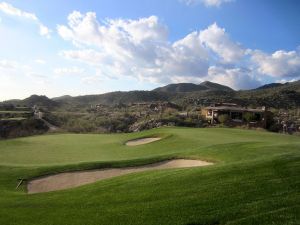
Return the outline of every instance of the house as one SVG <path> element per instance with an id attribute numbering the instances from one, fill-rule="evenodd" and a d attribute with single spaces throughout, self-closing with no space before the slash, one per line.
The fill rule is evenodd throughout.
<path id="1" fill-rule="evenodd" d="M 221 122 L 220 119 L 222 114 L 223 115 L 227 115 L 227 119 L 226 123 L 228 123 L 231 125 L 241 125 L 245 123 L 247 123 L 254 126 L 266 128 L 267 124 L 267 121 L 270 117 L 272 113 L 268 111 L 267 111 L 265 107 L 257 108 L 249 108 L 240 106 L 236 104 L 230 103 L 220 103 L 207 107 L 201 110 L 202 117 L 203 115 L 209 123 L 213 124 L 217 124 Z M 248 116 L 248 120 L 247 122 L 247 118 Z"/>

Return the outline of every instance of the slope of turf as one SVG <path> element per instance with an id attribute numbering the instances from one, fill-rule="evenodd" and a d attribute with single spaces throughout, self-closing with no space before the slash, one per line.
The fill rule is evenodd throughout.
<path id="1" fill-rule="evenodd" d="M 165 128 L 132 134 L 102 135 L 84 135 L 66 134 L 38 136 L 4 141 L 0 141 L 0 224 L 61 224 L 65 225 L 94 224 L 178 224 L 182 225 L 231 224 L 300 224 L 300 138 L 296 137 L 260 132 L 231 129 L 210 129 Z M 68 190 L 41 194 L 27 195 L 23 186 L 20 190 L 14 190 L 19 177 L 27 178 L 61 171 L 87 168 L 114 167 L 143 164 L 169 158 L 196 158 L 217 162 L 214 166 L 203 168 L 172 169 L 132 174 L 103 181 Z M 161 136 L 162 140 L 149 144 L 131 147 L 124 145 L 127 140 L 150 136 Z"/>

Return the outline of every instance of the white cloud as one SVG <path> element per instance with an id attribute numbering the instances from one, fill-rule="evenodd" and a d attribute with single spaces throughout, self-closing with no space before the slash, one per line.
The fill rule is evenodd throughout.
<path id="1" fill-rule="evenodd" d="M 215 23 L 211 25 L 206 29 L 200 32 L 200 39 L 203 43 L 220 57 L 223 61 L 227 63 L 231 63 L 236 62 L 242 59 L 245 53 L 245 50 L 238 44 L 232 41 L 231 40 L 229 36 L 225 31 L 225 29 L 221 28 Z"/>
<path id="2" fill-rule="evenodd" d="M 83 49 L 79 50 L 68 50 L 62 51 L 58 54 L 68 59 L 78 60 L 79 61 L 93 65 L 98 65 L 105 60 L 105 55 L 92 49 Z"/>
<path id="3" fill-rule="evenodd" d="M 254 88 L 260 85 L 261 85 L 260 81 L 257 79 L 252 75 L 250 70 L 245 68 L 226 68 L 214 66 L 213 66 L 209 68 L 208 75 L 207 79 L 212 81 L 218 83 L 229 86 L 236 90 L 241 89 L 249 89 Z"/>
<path id="4" fill-rule="evenodd" d="M 296 78 L 298 79 L 283 79 L 277 80 L 274 82 L 278 83 L 281 83 L 294 82 L 300 79 L 300 77 Z"/>
<path id="5" fill-rule="evenodd" d="M 98 84 L 104 81 L 99 76 L 95 75 L 96 76 L 91 76 L 83 77 L 81 80 L 82 83 L 89 85 Z"/>
<path id="6" fill-rule="evenodd" d="M 38 21 L 38 19 L 35 15 L 31 13 L 25 12 L 17 8 L 16 8 L 9 4 L 5 2 L 1 2 L 0 5 L 0 10 L 5 13 L 12 16 L 16 16 L 25 18 L 30 19 L 36 21 Z"/>
<path id="7" fill-rule="evenodd" d="M 24 18 L 25 19 L 30 20 L 38 24 L 39 28 L 39 32 L 41 36 L 44 36 L 48 38 L 50 37 L 51 30 L 47 27 L 41 23 L 37 16 L 35 14 L 23 11 L 20 9 L 16 8 L 10 4 L 5 2 L 0 2 L 0 11 L 1 11 L 6 14 L 11 16 L 15 16 L 20 18 Z"/>
<path id="8" fill-rule="evenodd" d="M 238 43 L 232 40 L 226 31 L 215 23 L 202 30 L 192 32 L 181 39 L 174 42 L 169 42 L 168 31 L 166 26 L 160 22 L 156 16 L 134 20 L 111 19 L 99 22 L 92 11 L 85 14 L 75 11 L 68 16 L 68 25 L 58 25 L 57 30 L 60 36 L 65 40 L 74 44 L 74 49 L 61 51 L 60 55 L 67 59 L 79 61 L 86 64 L 98 72 L 97 78 L 119 79 L 125 76 L 134 78 L 140 81 L 163 84 L 175 82 L 199 82 L 205 80 L 210 80 L 226 84 L 236 89 L 251 88 L 259 85 L 264 78 L 270 78 L 266 75 L 287 77 L 292 77 L 300 71 L 299 64 L 299 53 L 294 51 L 290 52 L 279 51 L 271 55 L 262 52 L 244 48 Z M 273 63 L 278 64 L 278 67 L 270 68 Z"/>
<path id="9" fill-rule="evenodd" d="M 76 46 L 81 45 L 81 49 L 64 51 L 59 54 L 67 58 L 78 60 L 101 67 L 102 75 L 125 76 L 132 76 L 142 81 L 161 82 L 172 81 L 172 77 L 179 76 L 190 77 L 207 75 L 208 66 L 208 56 L 207 51 L 202 45 L 199 39 L 197 32 L 190 34 L 185 38 L 174 43 L 169 43 L 168 38 L 168 29 L 162 24 L 161 24 L 156 16 L 152 16 L 135 20 L 108 20 L 100 24 L 96 18 L 96 14 L 89 12 L 84 15 L 76 11 L 68 16 L 68 26 L 59 25 L 57 28 L 58 32 L 63 39 L 73 42 Z"/>
<path id="10" fill-rule="evenodd" d="M 41 36 L 47 36 L 45 37 L 50 38 L 50 36 L 51 30 L 47 27 L 44 25 L 40 23 L 39 26 L 39 32 Z"/>
<path id="11" fill-rule="evenodd" d="M 5 69 L 16 69 L 18 67 L 18 63 L 14 61 L 4 60 L 0 60 L 0 68 Z"/>
<path id="12" fill-rule="evenodd" d="M 180 0 L 183 2 L 187 4 L 188 5 L 193 5 L 201 3 L 208 7 L 218 7 L 222 5 L 220 4 L 231 2 L 234 0 Z"/>
<path id="13" fill-rule="evenodd" d="M 124 38 L 128 39 L 129 43 L 136 44 L 149 41 L 151 42 L 156 41 L 165 41 L 167 36 L 167 31 L 166 27 L 159 23 L 157 16 L 151 16 L 147 18 L 142 18 L 138 20 L 123 20 L 119 19 L 115 20 L 107 20 L 104 24 L 100 24 L 97 20 L 95 12 L 89 12 L 84 15 L 77 11 L 73 11 L 68 17 L 68 26 L 58 25 L 57 28 L 58 32 L 62 38 L 83 44 L 90 45 L 94 45 L 102 47 L 112 47 L 105 45 L 109 41 L 117 43 L 121 45 Z"/>
<path id="14" fill-rule="evenodd" d="M 38 73 L 34 72 L 30 72 L 26 73 L 26 76 L 30 78 L 34 83 L 41 84 L 49 84 L 50 80 L 49 80 L 48 76 Z"/>
<path id="15" fill-rule="evenodd" d="M 300 77 L 300 51 L 287 51 L 281 50 L 277 51 L 272 54 L 268 54 L 258 50 L 257 50 L 250 52 L 251 58 L 253 62 L 257 65 L 258 72 L 267 75 L 274 77 L 281 78 L 285 77 L 286 78 Z"/>
<path id="16" fill-rule="evenodd" d="M 33 61 L 36 63 L 39 64 L 46 64 L 46 61 L 42 59 L 37 59 Z"/>
<path id="17" fill-rule="evenodd" d="M 57 75 L 82 75 L 85 71 L 84 69 L 77 67 L 64 67 L 62 68 L 56 68 L 54 69 L 54 73 Z"/>
<path id="18" fill-rule="evenodd" d="M 27 76 L 35 79 L 42 79 L 46 78 L 46 76 L 38 73 L 32 72 L 30 72 L 26 74 Z"/>
<path id="19" fill-rule="evenodd" d="M 0 60 L 0 75 L 3 79 L 3 77 L 8 77 L 14 80 L 17 80 L 14 82 L 23 82 L 18 79 L 22 79 L 25 77 L 30 78 L 31 81 L 35 83 L 41 84 L 41 83 L 45 84 L 49 81 L 49 77 L 46 76 L 40 73 L 35 71 L 30 65 L 23 64 L 20 62 L 9 60 Z"/>

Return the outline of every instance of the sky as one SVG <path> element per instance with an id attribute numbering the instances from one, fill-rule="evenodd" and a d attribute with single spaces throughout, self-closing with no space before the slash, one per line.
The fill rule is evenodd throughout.
<path id="1" fill-rule="evenodd" d="M 52 96 L 98 94 L 112 91 L 149 90 L 171 83 L 182 83 L 187 82 L 200 83 L 207 80 L 229 86 L 236 90 L 255 88 L 266 83 L 295 81 L 300 79 L 300 1 L 296 0 L 128 0 L 53 0 L 49 1 L 29 0 L 0 0 L 0 101 L 11 99 L 22 99 L 34 94 Z"/>

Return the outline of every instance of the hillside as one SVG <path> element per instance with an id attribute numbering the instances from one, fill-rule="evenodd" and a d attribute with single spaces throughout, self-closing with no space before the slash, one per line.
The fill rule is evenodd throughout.
<path id="1" fill-rule="evenodd" d="M 179 104 L 190 105 L 207 105 L 212 103 L 225 101 L 228 102 L 232 102 L 244 105 L 263 106 L 261 105 L 277 108 L 291 108 L 300 107 L 300 81 L 291 82 L 283 84 L 267 84 L 256 89 L 235 91 L 226 86 L 206 81 L 200 84 L 184 83 L 176 84 L 172 84 L 149 91 L 135 91 L 123 92 L 119 91 L 96 95 L 89 95 L 72 97 L 70 96 L 64 96 L 50 99 L 45 96 L 32 95 L 32 96 L 23 100 L 17 100 L 7 101 L 4 103 L 9 103 L 32 106 L 35 105 L 43 106 L 49 108 L 63 108 L 69 110 L 74 110 L 78 108 L 90 107 L 90 105 L 100 104 L 109 105 L 128 104 L 138 102 L 169 101 Z"/>
<path id="2" fill-rule="evenodd" d="M 189 92 L 208 91 L 232 91 L 234 90 L 229 87 L 208 81 L 206 81 L 197 85 L 197 84 L 190 83 L 186 83 L 170 84 L 163 87 L 160 87 L 153 90 L 153 91 L 160 92 L 169 92 L 173 93 L 184 92 Z"/>
<path id="3" fill-rule="evenodd" d="M 93 104 L 115 105 L 120 103 L 127 104 L 138 102 L 169 101 L 182 105 L 196 104 L 207 105 L 212 103 L 225 101 L 226 102 L 234 102 L 242 105 L 267 106 L 277 108 L 289 108 L 300 107 L 300 81 L 293 82 L 277 85 L 272 84 L 270 85 L 265 85 L 257 89 L 247 90 L 235 91 L 228 87 L 218 84 L 206 81 L 198 85 L 190 83 L 171 84 L 166 86 L 149 91 L 114 92 L 97 95 L 91 95 L 63 98 L 56 101 L 64 105 L 78 105 L 83 106 Z"/>
<path id="4" fill-rule="evenodd" d="M 279 85 L 272 85 L 266 88 L 262 88 L 251 90 L 241 91 L 237 92 L 236 97 L 243 100 L 247 102 L 256 103 L 258 104 L 276 108 L 294 108 L 300 106 L 300 81 L 294 81 L 296 82 L 291 82 Z"/>
<path id="5" fill-rule="evenodd" d="M 30 107 L 32 107 L 35 105 L 43 107 L 50 108 L 58 107 L 59 105 L 60 104 L 56 101 L 47 97 L 48 96 L 38 95 L 31 95 L 31 96 L 22 100 L 10 100 L 3 102 L 7 104 L 22 105 Z"/>
<path id="6" fill-rule="evenodd" d="M 279 87 L 285 84 L 277 83 L 269 83 L 271 84 L 266 84 L 255 89 L 256 90 L 260 90 L 272 88 Z"/>
<path id="7" fill-rule="evenodd" d="M 170 97 L 170 95 L 168 94 L 150 91 L 135 91 L 123 92 L 117 91 L 119 92 L 113 92 L 97 95 L 90 95 L 80 96 L 65 98 L 56 98 L 57 103 L 70 104 L 81 105 L 100 104 L 109 105 L 124 104 L 128 104 L 136 102 L 140 102 L 163 101 L 168 101 Z"/>

